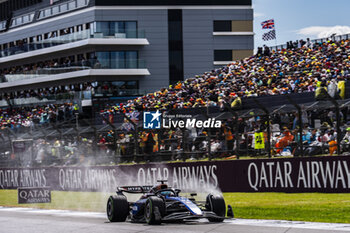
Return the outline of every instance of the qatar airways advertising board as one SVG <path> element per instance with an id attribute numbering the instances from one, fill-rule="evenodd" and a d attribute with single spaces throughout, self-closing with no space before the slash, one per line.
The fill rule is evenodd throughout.
<path id="1" fill-rule="evenodd" d="M 70 191 L 115 191 L 118 186 L 129 185 L 154 185 L 159 180 L 167 180 L 170 186 L 187 191 L 206 191 L 219 188 L 222 192 L 288 192 L 292 193 L 313 192 L 338 193 L 350 193 L 350 157 L 342 156 L 332 157 L 299 158 L 285 159 L 266 159 L 199 162 L 158 164 L 154 163 L 138 165 L 108 166 L 82 167 L 54 167 L 32 168 L 0 168 L 0 189 L 15 189 L 25 187 L 50 188 L 51 190 Z"/>

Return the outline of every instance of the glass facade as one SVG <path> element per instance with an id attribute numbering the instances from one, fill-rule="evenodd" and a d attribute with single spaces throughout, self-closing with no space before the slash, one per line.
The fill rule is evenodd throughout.
<path id="1" fill-rule="evenodd" d="M 214 50 L 214 61 L 232 61 L 232 50 Z"/>
<path id="2" fill-rule="evenodd" d="M 138 51 L 109 51 L 105 52 L 98 52 L 91 54 L 90 55 L 91 58 L 96 60 L 102 69 L 125 69 L 140 68 L 140 66 L 138 58 Z"/>
<path id="3" fill-rule="evenodd" d="M 120 21 L 116 22 L 110 21 L 103 21 L 101 22 L 95 22 L 91 23 L 90 28 L 92 29 L 91 32 L 94 33 L 102 33 L 102 36 L 113 36 L 117 38 L 137 38 L 137 22 L 135 21 Z"/>
<path id="4" fill-rule="evenodd" d="M 72 0 L 74 1 L 65 2 L 61 4 L 50 7 L 39 11 L 38 19 L 42 19 L 45 18 L 59 14 L 81 8 L 86 6 L 89 4 L 89 0 Z"/>
<path id="5" fill-rule="evenodd" d="M 214 21 L 213 25 L 214 29 L 214 32 L 231 32 L 232 26 L 232 21 L 222 20 L 218 20 L 220 21 Z"/>
<path id="6" fill-rule="evenodd" d="M 1 21 L 0 24 L 0 31 L 3 30 L 7 29 L 6 28 L 6 21 Z"/>
<path id="7" fill-rule="evenodd" d="M 94 97 L 109 97 L 128 96 L 135 96 L 140 95 L 139 86 L 139 85 L 138 81 L 107 81 L 103 82 L 97 82 L 93 85 L 95 86 Z"/>
<path id="8" fill-rule="evenodd" d="M 24 15 L 19 16 L 12 19 L 11 23 L 10 28 L 13 27 L 25 24 L 33 21 L 34 17 L 34 12 Z M 4 29 L 6 25 L 6 21 L 4 27 Z M 0 28 L 1 30 L 1 25 Z"/>

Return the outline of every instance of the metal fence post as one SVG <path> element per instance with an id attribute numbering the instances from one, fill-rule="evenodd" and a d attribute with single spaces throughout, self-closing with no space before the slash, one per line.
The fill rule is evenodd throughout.
<path id="1" fill-rule="evenodd" d="M 139 137 L 138 134 L 138 125 L 131 120 L 126 114 L 122 113 L 122 114 L 128 121 L 128 122 L 132 124 L 134 128 L 134 144 L 135 148 L 134 155 L 134 161 L 136 161 L 136 157 L 139 153 L 139 149 L 138 138 Z"/>
<path id="2" fill-rule="evenodd" d="M 229 106 L 231 105 L 225 104 L 224 105 L 225 109 L 227 109 L 235 118 L 235 141 L 236 145 L 235 152 L 237 159 L 239 159 L 239 140 L 238 142 L 239 136 L 239 127 L 238 114 Z"/>
<path id="3" fill-rule="evenodd" d="M 116 144 L 116 127 L 107 119 L 106 119 L 102 114 L 100 115 L 103 120 L 113 129 L 113 133 L 114 147 L 115 147 L 114 150 L 114 155 L 116 155 L 116 147 L 117 149 Z"/>
<path id="4" fill-rule="evenodd" d="M 181 145 L 182 149 L 181 156 L 183 161 L 185 162 L 186 160 L 185 154 L 185 150 L 187 145 L 186 146 L 186 141 L 184 140 L 186 140 L 185 136 L 186 132 L 185 134 L 185 129 L 183 128 L 181 129 L 182 137 Z"/>
<path id="5" fill-rule="evenodd" d="M 340 115 L 340 111 L 338 102 L 327 93 L 329 101 L 335 106 L 336 115 L 336 119 L 337 123 L 336 122 L 337 138 L 337 154 L 339 155 L 341 154 L 340 150 L 341 150 L 340 146 L 341 138 L 340 121 L 341 121 Z"/>
<path id="6" fill-rule="evenodd" d="M 211 145 L 210 140 L 211 142 L 211 132 L 210 128 L 208 128 L 207 133 L 206 139 L 207 141 L 207 147 L 208 159 L 210 162 L 212 158 L 210 157 L 212 157 L 211 154 Z M 209 119 L 208 112 L 208 108 L 206 108 L 206 111 L 201 110 L 203 111 L 201 111 L 203 116 L 205 116 L 206 120 Z"/>
<path id="7" fill-rule="evenodd" d="M 286 96 L 286 97 L 291 104 L 297 109 L 298 113 L 299 121 L 298 120 L 299 126 L 299 135 L 300 137 L 298 142 L 301 155 L 302 157 L 304 152 L 302 137 L 303 131 L 302 113 L 301 107 L 292 100 L 290 96 Z"/>

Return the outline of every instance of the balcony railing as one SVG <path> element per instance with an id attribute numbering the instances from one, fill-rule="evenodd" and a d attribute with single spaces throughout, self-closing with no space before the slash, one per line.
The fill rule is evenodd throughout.
<path id="1" fill-rule="evenodd" d="M 0 107 L 30 105 L 54 103 L 60 103 L 60 100 L 63 104 L 68 101 L 78 102 L 84 100 L 90 100 L 93 98 L 100 98 L 105 97 L 103 98 L 122 97 L 131 97 L 144 95 L 146 92 L 139 89 L 120 89 L 116 88 L 112 90 L 100 90 L 98 87 L 93 90 L 79 91 L 71 91 L 66 93 L 54 94 L 45 94 L 44 96 L 23 98 L 15 98 L 7 100 L 0 100 Z"/>
<path id="2" fill-rule="evenodd" d="M 118 88 L 107 90 L 97 88 L 94 90 L 93 97 L 95 98 L 104 97 L 108 97 L 108 98 L 112 97 L 137 96 L 145 95 L 146 93 L 146 91 L 138 89 L 123 89 L 125 88 L 118 89 Z"/>
<path id="3" fill-rule="evenodd" d="M 113 35 L 109 35 L 107 36 L 102 33 L 97 32 L 95 33 L 88 30 L 85 30 L 77 32 L 50 38 L 41 41 L 31 42 L 33 43 L 24 44 L 9 48 L 0 51 L 0 58 L 19 54 L 51 47 L 70 43 L 83 40 L 92 38 L 105 39 L 130 39 L 145 38 L 145 32 L 142 30 L 128 30 L 124 33 L 116 33 Z"/>
<path id="4" fill-rule="evenodd" d="M 101 63 L 98 59 L 92 59 L 83 61 L 63 66 L 59 66 L 50 68 L 43 68 L 35 70 L 29 71 L 25 71 L 18 73 L 7 74 L 0 76 L 0 83 L 12 82 L 31 79 L 41 78 L 50 76 L 60 74 L 78 71 L 96 69 L 145 69 L 146 65 L 145 61 L 140 59 L 125 59 L 121 60 L 109 59 L 104 59 L 106 60 L 101 59 Z"/>

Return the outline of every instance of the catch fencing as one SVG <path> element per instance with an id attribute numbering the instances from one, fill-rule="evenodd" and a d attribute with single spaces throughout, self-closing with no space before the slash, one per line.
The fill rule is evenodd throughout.
<path id="1" fill-rule="evenodd" d="M 221 121 L 221 128 L 197 129 L 180 129 L 176 127 L 150 130 L 143 128 L 143 112 L 135 112 L 131 114 L 125 114 L 113 111 L 107 111 L 94 119 L 85 118 L 82 114 L 76 114 L 72 119 L 60 122 L 41 124 L 12 129 L 4 128 L 0 130 L 1 149 L 0 156 L 0 166 L 6 167 L 64 165 L 104 165 L 130 163 L 156 162 L 197 160 L 230 159 L 245 157 L 252 158 L 268 158 L 280 156 L 305 156 L 347 154 L 350 149 L 350 143 L 343 140 L 346 131 L 347 115 L 350 100 L 333 100 L 315 101 L 310 93 L 305 93 L 303 98 L 298 95 L 293 95 L 245 99 L 243 103 L 244 109 L 234 110 L 227 106 L 221 108 L 217 107 L 182 109 L 163 111 L 163 115 L 170 115 L 174 116 L 173 120 L 181 120 L 185 117 L 205 121 L 209 119 L 215 119 Z M 319 138 L 312 142 L 303 138 L 307 136 Z M 326 136 L 332 140 L 318 140 Z M 144 140 L 152 136 L 153 140 Z M 288 143 L 281 143 L 286 139 Z"/>

